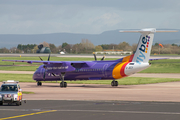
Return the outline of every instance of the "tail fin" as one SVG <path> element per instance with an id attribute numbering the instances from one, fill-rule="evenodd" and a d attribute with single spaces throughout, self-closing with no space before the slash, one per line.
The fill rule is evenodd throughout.
<path id="1" fill-rule="evenodd" d="M 150 54 L 152 46 L 154 35 L 154 34 L 156 31 L 156 29 L 154 28 L 150 29 L 142 29 L 140 32 L 141 34 L 137 48 L 133 58 L 132 62 L 136 62 L 141 63 L 141 62 L 146 63 L 150 62 L 149 61 Z"/>
<path id="2" fill-rule="evenodd" d="M 176 31 L 156 31 L 156 28 L 149 28 L 147 29 L 142 29 L 138 31 L 119 31 L 122 32 L 137 32 L 141 33 L 140 40 L 139 38 L 139 43 L 138 43 L 136 51 L 132 60 L 132 62 L 136 62 L 140 64 L 143 62 L 144 63 L 148 63 L 149 61 L 149 59 L 151 51 L 153 40 L 155 31 L 156 32 L 178 32 Z"/>

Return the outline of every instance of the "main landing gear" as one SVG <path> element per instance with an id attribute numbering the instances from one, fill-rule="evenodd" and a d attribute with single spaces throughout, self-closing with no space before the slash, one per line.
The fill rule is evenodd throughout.
<path id="1" fill-rule="evenodd" d="M 113 80 L 111 83 L 111 86 L 118 86 L 118 81 Z"/>
<path id="2" fill-rule="evenodd" d="M 67 87 L 67 83 L 65 82 L 64 81 L 65 72 L 63 72 L 61 73 L 62 81 L 60 84 L 60 87 Z"/>
<path id="3" fill-rule="evenodd" d="M 42 84 L 43 83 L 38 81 L 37 84 L 37 86 L 41 86 Z"/>

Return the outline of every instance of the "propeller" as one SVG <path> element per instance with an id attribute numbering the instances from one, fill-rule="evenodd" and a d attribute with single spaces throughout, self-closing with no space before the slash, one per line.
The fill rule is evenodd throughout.
<path id="1" fill-rule="evenodd" d="M 49 62 L 50 59 L 50 55 L 49 53 L 48 60 Z"/>
<path id="2" fill-rule="evenodd" d="M 97 54 L 93 53 L 95 61 L 97 61 L 96 55 Z"/>
<path id="3" fill-rule="evenodd" d="M 39 55 L 40 60 L 43 61 L 43 60 Z"/>
<path id="4" fill-rule="evenodd" d="M 101 60 L 102 62 L 105 58 L 105 54 Z"/>
<path id="5" fill-rule="evenodd" d="M 96 62 L 97 60 L 97 58 L 95 53 L 93 52 L 94 58 Z M 105 55 L 104 55 L 101 60 L 102 62 L 105 58 Z"/>
<path id="6" fill-rule="evenodd" d="M 44 63 L 43 67 L 45 70 L 43 76 L 44 81 L 45 80 L 45 76 L 47 71 L 47 67 Z M 50 53 L 47 60 L 48 62 L 50 59 Z M 43 61 L 43 60 L 39 55 L 40 60 Z M 52 74 L 55 76 L 53 72 Z"/>

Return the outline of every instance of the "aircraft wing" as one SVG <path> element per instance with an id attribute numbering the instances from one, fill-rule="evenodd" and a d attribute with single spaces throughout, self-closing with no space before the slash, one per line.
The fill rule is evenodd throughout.
<path id="1" fill-rule="evenodd" d="M 60 61 L 43 61 L 29 60 L 1 60 L 3 61 L 16 62 L 25 62 L 30 64 L 35 63 L 49 64 L 60 64 L 64 62 Z"/>
<path id="2" fill-rule="evenodd" d="M 95 63 L 94 62 L 88 61 L 43 61 L 29 60 L 2 60 L 2 61 L 17 62 L 25 62 L 30 64 L 35 63 L 50 64 L 74 64 L 76 66 L 83 66 L 81 65 L 91 66 Z"/>
<path id="3" fill-rule="evenodd" d="M 170 58 L 156 58 L 152 59 L 149 59 L 149 61 L 158 60 L 168 59 Z"/>

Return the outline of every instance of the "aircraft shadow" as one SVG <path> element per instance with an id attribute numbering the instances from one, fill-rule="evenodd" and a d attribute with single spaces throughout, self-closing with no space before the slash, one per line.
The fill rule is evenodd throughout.
<path id="1" fill-rule="evenodd" d="M 129 88 L 129 86 L 123 86 L 119 85 L 118 87 L 113 87 L 109 85 L 83 85 L 85 84 L 81 85 L 83 84 L 76 85 L 78 84 L 74 85 L 72 83 L 69 87 L 68 85 L 67 88 L 74 88 L 78 87 L 83 88 L 109 88 L 114 89 L 125 88 Z M 41 88 L 46 87 L 51 87 L 60 88 L 60 85 L 56 84 L 58 85 L 44 85 L 40 86 L 34 85 L 29 85 L 32 87 L 38 87 L 40 88 L 43 87 Z"/>

